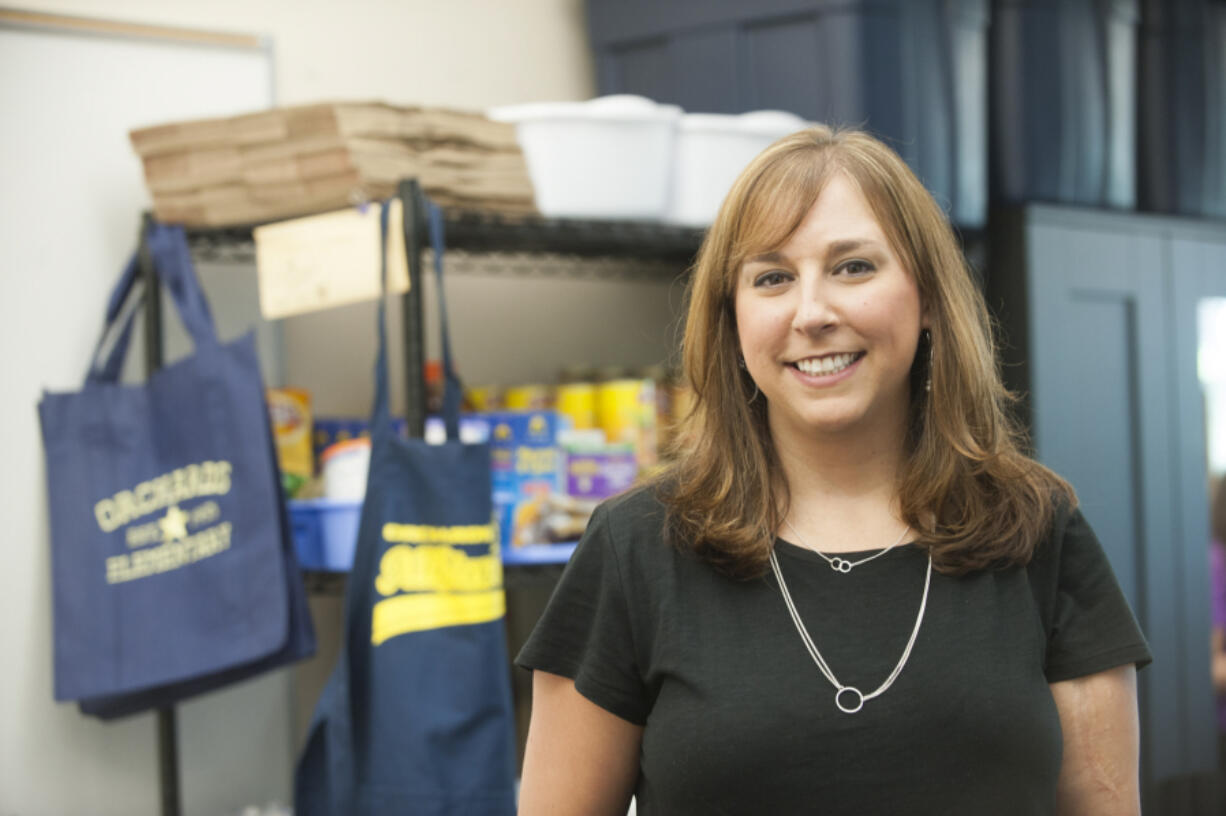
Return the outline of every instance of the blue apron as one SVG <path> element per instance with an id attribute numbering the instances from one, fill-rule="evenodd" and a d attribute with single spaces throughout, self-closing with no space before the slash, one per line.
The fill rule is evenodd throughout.
<path id="1" fill-rule="evenodd" d="M 500 552 L 491 496 L 490 452 L 487 445 L 462 444 L 458 437 L 460 389 L 451 361 L 442 279 L 442 214 L 431 205 L 430 214 L 446 375 L 444 410 L 447 441 L 439 446 L 395 436 L 389 416 L 384 302 L 379 307 L 371 461 L 353 568 L 348 583 L 344 640 L 339 660 L 316 708 L 308 739 L 296 771 L 294 811 L 301 816 L 364 816 L 368 814 L 414 814 L 418 816 L 509 816 L 514 813 L 515 743 L 503 617 L 505 609 Z M 381 221 L 386 243 L 388 209 L 384 204 Z"/>

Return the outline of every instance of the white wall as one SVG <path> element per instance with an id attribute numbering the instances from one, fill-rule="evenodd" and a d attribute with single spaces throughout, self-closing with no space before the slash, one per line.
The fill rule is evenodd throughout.
<path id="1" fill-rule="evenodd" d="M 245 0 L 61 0 L 30 0 L 8 4 L 30 10 L 208 29 L 271 35 L 277 52 L 277 101 L 283 105 L 337 99 L 381 99 L 391 102 L 444 104 L 469 108 L 546 99 L 581 99 L 592 95 L 594 84 L 582 0 Z"/>
<path id="2" fill-rule="evenodd" d="M 0 340 L 5 356 L 0 415 L 6 458 L 0 472 L 0 512 L 6 520 L 3 567 L 0 571 L 0 648 L 6 670 L 0 673 L 0 814 L 153 814 L 158 812 L 157 743 L 151 714 L 108 726 L 86 720 L 73 707 L 52 703 L 48 540 L 44 475 L 35 407 L 41 389 L 75 387 L 98 331 L 102 300 L 123 254 L 69 267 L 63 260 L 75 229 L 106 233 L 121 245 L 137 233 L 137 211 L 68 214 L 60 204 L 81 180 L 65 172 L 53 151 L 45 147 L 5 165 L 28 167 L 22 184 L 7 176 L 0 192 L 0 212 L 37 211 L 65 226 L 33 237 L 0 227 Z M 356 0 L 344 3 L 315 0 L 110 0 L 41 0 L 23 3 L 30 10 L 271 35 L 275 46 L 275 95 L 281 104 L 345 98 L 433 103 L 475 108 L 533 99 L 579 99 L 592 95 L 593 85 L 581 0 Z M 287 798 L 294 751 L 289 709 L 294 684 L 279 674 L 180 708 L 184 804 L 187 815 L 234 813 L 240 805 Z M 284 369 L 295 371 L 322 391 L 335 390 L 325 367 L 311 365 L 309 347 L 296 355 L 288 328 Z M 370 335 L 369 311 L 356 308 L 328 326 L 334 348 Z M 42 77 L 33 71 L 24 75 L 0 74 L 0 83 L 37 94 Z M 369 370 L 369 350 L 359 344 L 346 367 Z M 245 274 L 241 269 L 201 269 L 202 278 Z M 369 400 L 353 396 L 355 409 Z M 548 310 L 549 292 L 539 295 Z M 21 124 L 5 119 L 6 130 Z"/>

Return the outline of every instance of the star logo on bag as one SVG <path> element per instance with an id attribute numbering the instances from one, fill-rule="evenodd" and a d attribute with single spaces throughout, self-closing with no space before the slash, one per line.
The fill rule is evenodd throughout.
<path id="1" fill-rule="evenodd" d="M 186 525 L 189 518 L 188 514 L 181 510 L 177 504 L 171 506 L 164 517 L 158 521 L 162 533 L 163 541 L 167 542 L 186 538 L 188 534 Z"/>

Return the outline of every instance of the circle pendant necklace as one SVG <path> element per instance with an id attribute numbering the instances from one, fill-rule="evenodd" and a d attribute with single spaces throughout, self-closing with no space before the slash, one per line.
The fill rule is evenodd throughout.
<path id="1" fill-rule="evenodd" d="M 847 714 L 854 714 L 861 710 L 865 701 L 878 697 L 890 687 L 901 673 L 913 649 L 925 612 L 929 591 L 932 568 L 932 557 L 929 553 L 923 594 L 914 626 L 908 642 L 899 661 L 883 684 L 867 695 L 854 686 L 842 684 L 836 677 L 818 650 L 801 619 L 783 577 L 776 554 L 772 547 L 769 557 L 770 565 L 779 585 L 782 596 L 798 632 L 808 652 L 821 672 L 836 689 L 835 703 L 839 710 Z"/>
<path id="2" fill-rule="evenodd" d="M 910 526 L 905 526 L 901 534 L 892 544 L 872 555 L 853 562 L 839 557 L 830 557 L 818 550 L 809 546 L 800 535 L 794 526 L 785 518 L 783 522 L 797 539 L 802 546 L 815 552 L 826 561 L 835 571 L 845 574 L 850 572 L 854 568 L 884 555 L 899 544 L 910 530 Z"/>

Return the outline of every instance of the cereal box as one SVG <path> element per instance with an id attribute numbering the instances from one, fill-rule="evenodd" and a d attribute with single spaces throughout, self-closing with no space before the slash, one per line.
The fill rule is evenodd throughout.
<path id="1" fill-rule="evenodd" d="M 483 415 L 489 423 L 493 481 L 493 501 L 499 520 L 502 545 L 506 549 L 573 539 L 573 531 L 558 527 L 559 510 L 569 503 L 565 491 L 565 465 L 558 434 L 569 427 L 569 418 L 554 411 L 504 412 Z"/>

